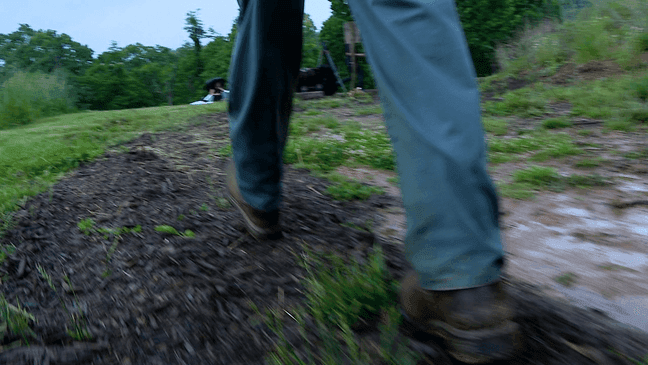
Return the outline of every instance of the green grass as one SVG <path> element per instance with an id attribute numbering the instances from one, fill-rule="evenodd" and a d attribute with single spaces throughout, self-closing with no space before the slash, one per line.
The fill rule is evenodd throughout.
<path id="1" fill-rule="evenodd" d="M 602 158 L 598 157 L 596 158 L 588 158 L 580 160 L 575 163 L 575 166 L 579 168 L 592 168 L 600 166 L 603 160 Z"/>
<path id="2" fill-rule="evenodd" d="M 529 134 L 514 138 L 491 138 L 488 142 L 489 153 L 491 154 L 491 162 L 493 162 L 493 157 L 498 157 L 500 162 L 506 162 L 507 157 L 500 155 L 496 155 L 493 153 L 512 154 L 524 154 L 533 153 L 529 158 L 532 161 L 544 161 L 550 158 L 558 158 L 582 153 L 582 150 L 573 143 L 571 136 L 565 133 L 554 133 L 540 130 L 532 132 Z"/>
<path id="3" fill-rule="evenodd" d="M 35 321 L 35 317 L 23 309 L 19 302 L 15 305 L 10 304 L 2 294 L 0 294 L 0 342 L 9 334 L 22 337 L 25 343 L 29 343 L 28 338 L 36 338 L 36 335 L 29 325 L 30 323 Z"/>
<path id="4" fill-rule="evenodd" d="M 396 307 L 398 284 L 389 278 L 380 246 L 375 246 L 366 263 L 361 265 L 355 261 L 346 264 L 340 256 L 333 254 L 315 254 L 308 250 L 300 258 L 300 264 L 308 271 L 304 281 L 306 301 L 304 305 L 287 311 L 291 318 L 298 323 L 302 342 L 306 347 L 304 356 L 299 356 L 291 343 L 286 340 L 283 329 L 283 314 L 275 309 L 265 309 L 265 323 L 280 339 L 275 348 L 267 357 L 268 363 L 277 365 L 296 364 L 339 364 L 343 363 L 362 364 L 416 364 L 417 357 L 398 339 L 398 326 L 401 320 L 400 315 Z M 352 330 L 362 323 L 377 323 L 381 335 L 376 349 L 369 351 L 367 347 L 361 347 L 359 335 Z M 306 330 L 316 329 L 316 342 L 311 341 Z M 314 326 L 306 326 L 308 318 Z M 260 311 L 253 304 L 253 308 L 260 316 Z"/>
<path id="5" fill-rule="evenodd" d="M 484 130 L 489 133 L 499 136 L 506 135 L 508 132 L 508 121 L 504 119 L 500 118 L 484 117 L 482 120 Z"/>
<path id="6" fill-rule="evenodd" d="M 217 103 L 196 108 L 187 105 L 114 111 L 92 112 L 70 114 L 37 120 L 28 125 L 0 131 L 0 214 L 16 209 L 21 199 L 45 191 L 68 171 L 77 167 L 80 163 L 90 161 L 103 153 L 108 146 L 119 144 L 134 138 L 144 132 L 151 132 L 181 128 L 197 115 L 224 112 L 226 107 L 225 103 Z"/>
<path id="7" fill-rule="evenodd" d="M 517 199 L 530 199 L 534 197 L 536 192 L 545 190 L 554 191 L 562 191 L 568 187 L 585 188 L 599 186 L 605 186 L 611 183 L 608 179 L 596 174 L 590 175 L 582 175 L 574 174 L 567 176 L 560 176 L 553 167 L 532 166 L 525 169 L 515 171 L 512 175 L 512 183 L 498 182 L 499 192 L 502 196 Z"/>
<path id="8" fill-rule="evenodd" d="M 546 129 L 553 129 L 566 128 L 571 126 L 571 124 L 566 117 L 557 117 L 559 118 L 554 118 L 546 119 L 542 121 L 542 127 Z"/>
<path id="9" fill-rule="evenodd" d="M 483 112 L 485 116 L 517 116 L 526 118 L 529 117 L 540 116 L 544 114 L 547 102 L 537 91 L 530 87 L 526 87 L 518 90 L 508 92 L 502 95 L 504 101 L 488 101 L 482 104 Z"/>
<path id="10" fill-rule="evenodd" d="M 356 109 L 355 114 L 356 115 L 360 116 L 367 115 L 382 114 L 383 112 L 382 108 L 379 106 L 375 106 L 373 107 L 367 107 Z"/>
<path id="11" fill-rule="evenodd" d="M 648 148 L 644 148 L 644 149 L 637 151 L 630 152 L 626 153 L 623 154 L 623 157 L 630 159 L 638 159 L 643 160 L 648 159 Z"/>
<path id="12" fill-rule="evenodd" d="M 379 195 L 384 194 L 384 190 L 378 187 L 367 185 L 352 181 L 345 181 L 328 186 L 325 193 L 335 200 L 345 201 L 352 200 L 364 200 L 368 198 L 372 195 Z"/>

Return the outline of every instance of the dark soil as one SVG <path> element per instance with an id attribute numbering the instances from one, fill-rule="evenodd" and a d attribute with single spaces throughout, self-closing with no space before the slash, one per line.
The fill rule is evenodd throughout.
<path id="1" fill-rule="evenodd" d="M 397 280 L 408 270 L 399 245 L 384 241 L 365 231 L 341 226 L 348 222 L 362 227 L 367 221 L 379 222 L 377 209 L 400 204 L 389 196 L 372 196 L 368 201 L 337 202 L 322 194 L 328 184 L 304 171 L 286 167 L 282 219 L 286 237 L 276 241 L 258 242 L 246 233 L 240 215 L 223 201 L 225 160 L 215 152 L 227 142 L 226 115 L 220 114 L 205 118 L 183 131 L 145 135 L 80 168 L 47 192 L 30 199 L 16 215 L 17 223 L 0 242 L 18 248 L 0 268 L 3 295 L 14 305 L 17 301 L 37 319 L 32 326 L 36 335 L 28 347 L 11 347 L 19 338 L 4 338 L 0 344 L 0 364 L 263 364 L 266 353 L 273 349 L 278 337 L 256 316 L 249 303 L 265 308 L 290 309 L 302 303 L 304 296 L 301 281 L 305 274 L 296 257 L 307 247 L 314 252 L 335 252 L 346 258 L 366 259 L 376 242 L 382 244 L 391 274 Z M 648 335 L 620 325 L 597 312 L 578 309 L 540 296 L 537 289 L 511 280 L 510 288 L 518 310 L 518 317 L 527 339 L 523 352 L 511 364 L 631 364 L 627 357 L 615 355 L 610 349 L 635 359 L 647 354 Z M 411 341 L 409 347 L 429 357 L 420 363 L 451 364 L 438 345 L 427 346 Z M 95 232 L 82 233 L 77 225 L 84 218 L 93 218 L 97 228 L 141 227 L 141 232 L 116 234 Z M 73 322 L 87 325 L 91 339 L 75 341 L 66 330 L 74 330 Z M 155 226 L 169 225 L 181 232 L 194 231 L 193 239 L 156 231 Z M 287 337 L 300 349 L 295 323 L 285 320 Z M 370 329 L 361 335 L 368 341 L 375 341 L 377 331 Z M 53 290 L 38 268 L 43 268 L 52 279 Z"/>

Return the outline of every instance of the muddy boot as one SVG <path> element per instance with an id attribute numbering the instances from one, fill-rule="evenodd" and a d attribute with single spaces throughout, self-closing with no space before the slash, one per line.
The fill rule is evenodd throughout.
<path id="1" fill-rule="evenodd" d="M 521 336 L 518 325 L 512 321 L 513 312 L 502 281 L 486 286 L 460 290 L 438 291 L 425 290 L 419 286 L 417 274 L 412 271 L 405 278 L 402 283 L 400 296 L 405 325 L 423 333 L 443 338 L 447 352 L 458 360 L 468 363 L 482 363 L 510 358 L 521 345 Z"/>
<path id="2" fill-rule="evenodd" d="M 258 240 L 277 239 L 282 237 L 281 227 L 279 225 L 279 211 L 267 212 L 255 209 L 245 202 L 239 190 L 236 178 L 236 171 L 234 163 L 230 162 L 226 168 L 226 185 L 228 193 L 227 197 L 233 206 L 237 207 L 243 216 L 246 227 L 249 232 L 254 238 Z"/>

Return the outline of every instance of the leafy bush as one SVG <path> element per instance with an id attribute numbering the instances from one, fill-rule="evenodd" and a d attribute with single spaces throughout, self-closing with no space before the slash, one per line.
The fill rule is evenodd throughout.
<path id="1" fill-rule="evenodd" d="M 3 83 L 0 92 L 0 130 L 26 124 L 40 118 L 68 113 L 74 110 L 74 98 L 66 79 L 62 74 L 46 74 L 38 72 L 32 73 L 17 71 Z"/>

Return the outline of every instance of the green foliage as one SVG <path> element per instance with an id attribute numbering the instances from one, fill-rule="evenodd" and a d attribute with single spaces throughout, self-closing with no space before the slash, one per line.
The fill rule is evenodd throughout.
<path id="1" fill-rule="evenodd" d="M 92 59 L 92 50 L 74 41 L 66 34 L 58 34 L 53 30 L 35 30 L 26 24 L 21 24 L 18 30 L 9 34 L 0 34 L 0 60 L 4 61 L 4 67 L 0 67 L 0 80 L 7 70 L 23 70 L 27 72 L 38 72 L 47 74 L 57 71 L 66 71 L 74 75 L 81 75 L 85 70 Z"/>
<path id="2" fill-rule="evenodd" d="M 584 63 L 597 60 L 615 60 L 620 65 L 628 69 L 641 67 L 640 55 L 648 46 L 648 33 L 645 29 L 648 19 L 648 6 L 645 1 L 637 0 L 622 1 L 618 0 L 596 0 L 583 2 L 582 1 L 563 1 L 567 22 L 546 22 L 533 26 L 528 26 L 508 42 L 497 47 L 497 57 L 499 66 L 509 73 L 527 72 L 536 69 L 543 69 L 549 74 L 554 73 L 559 66 L 567 62 Z M 572 13 L 571 9 L 579 9 Z"/>
<path id="3" fill-rule="evenodd" d="M 301 68 L 312 68 L 316 67 L 322 50 L 319 40 L 319 35 L 310 15 L 304 13 L 304 17 L 302 27 L 303 40 L 302 53 Z"/>
<path id="4" fill-rule="evenodd" d="M 492 66 L 495 60 L 495 45 L 508 39 L 528 22 L 534 22 L 547 17 L 559 17 L 560 10 L 557 1 L 551 0 L 472 0 L 457 2 L 457 8 L 473 59 L 478 76 L 489 75 L 492 71 Z"/>
<path id="5" fill-rule="evenodd" d="M 39 118 L 58 115 L 74 111 L 75 101 L 69 84 L 61 72 L 49 75 L 39 72 L 29 73 L 18 71 L 0 85 L 0 130 L 30 123 Z"/>

